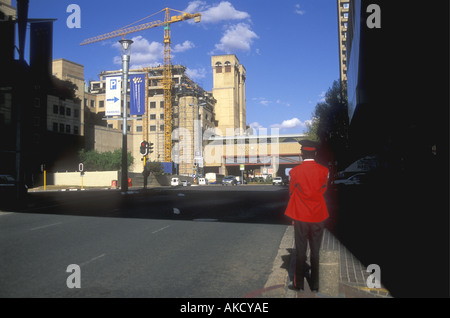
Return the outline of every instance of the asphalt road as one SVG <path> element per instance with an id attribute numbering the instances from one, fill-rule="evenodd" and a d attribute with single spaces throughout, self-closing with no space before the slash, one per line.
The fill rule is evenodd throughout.
<path id="1" fill-rule="evenodd" d="M 167 188 L 133 191 L 125 195 L 113 190 L 99 191 L 34 193 L 19 206 L 0 213 L 0 297 L 90 297 L 239 298 L 257 294 L 264 286 L 272 270 L 272 265 L 289 221 L 283 214 L 287 201 L 287 188 L 268 186 L 239 186 L 235 187 L 201 187 Z M 67 281 L 74 281 L 75 270 L 67 270 L 70 264 L 79 265 L 80 288 L 68 288 Z"/>

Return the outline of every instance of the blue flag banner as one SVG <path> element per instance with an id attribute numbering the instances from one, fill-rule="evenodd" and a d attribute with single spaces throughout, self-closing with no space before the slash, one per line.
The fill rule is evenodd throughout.
<path id="1" fill-rule="evenodd" d="M 140 74 L 138 75 L 131 75 L 130 78 L 130 115 L 145 115 L 145 74 Z"/>

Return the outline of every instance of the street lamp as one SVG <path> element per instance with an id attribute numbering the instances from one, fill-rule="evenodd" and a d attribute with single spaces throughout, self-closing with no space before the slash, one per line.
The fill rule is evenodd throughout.
<path id="1" fill-rule="evenodd" d="M 131 49 L 132 40 L 123 39 L 118 42 L 121 44 L 122 62 L 122 66 L 123 78 L 122 82 L 123 90 L 123 129 L 122 152 L 122 167 L 121 184 L 121 188 L 122 192 L 128 192 L 128 181 L 127 144 L 127 97 L 128 75 L 129 65 Z"/>

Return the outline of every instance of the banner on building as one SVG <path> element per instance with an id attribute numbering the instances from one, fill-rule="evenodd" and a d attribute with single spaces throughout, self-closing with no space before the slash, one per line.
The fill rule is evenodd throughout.
<path id="1" fill-rule="evenodd" d="M 106 81 L 105 104 L 105 116 L 121 116 L 121 91 L 122 93 L 121 86 L 121 76 L 113 76 L 111 77 L 106 77 Z"/>
<path id="2" fill-rule="evenodd" d="M 130 115 L 145 115 L 145 74 L 140 74 L 138 75 L 131 75 L 130 78 Z"/>

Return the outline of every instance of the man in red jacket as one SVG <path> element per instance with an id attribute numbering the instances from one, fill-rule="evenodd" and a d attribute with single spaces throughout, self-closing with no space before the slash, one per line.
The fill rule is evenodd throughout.
<path id="1" fill-rule="evenodd" d="M 295 270 L 293 283 L 290 288 L 296 290 L 303 290 L 305 273 L 307 268 L 306 259 L 307 245 L 309 241 L 310 247 L 311 275 L 310 287 L 313 292 L 317 292 L 319 288 L 319 253 L 324 227 L 324 222 L 328 217 L 328 212 L 324 197 L 324 194 L 327 188 L 329 172 L 327 168 L 315 162 L 315 158 L 317 153 L 317 144 L 309 140 L 299 141 L 302 146 L 301 151 L 303 162 L 290 171 L 290 199 L 285 214 L 289 217 L 294 220 L 295 246 L 296 251 L 295 262 Z"/>

